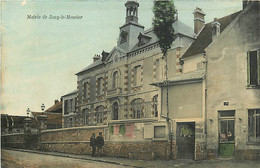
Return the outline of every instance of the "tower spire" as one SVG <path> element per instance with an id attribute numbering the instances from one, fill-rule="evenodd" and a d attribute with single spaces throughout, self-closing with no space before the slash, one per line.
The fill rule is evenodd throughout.
<path id="1" fill-rule="evenodd" d="M 126 23 L 129 22 L 134 22 L 138 23 L 138 11 L 139 3 L 135 0 L 129 0 L 125 3 L 126 11 Z"/>

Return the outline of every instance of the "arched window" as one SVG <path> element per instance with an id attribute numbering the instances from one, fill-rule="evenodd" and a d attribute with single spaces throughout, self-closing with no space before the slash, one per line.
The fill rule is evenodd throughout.
<path id="1" fill-rule="evenodd" d="M 97 108 L 96 106 L 96 111 L 95 115 L 96 123 L 103 123 L 104 108 L 104 106 L 98 106 Z"/>
<path id="2" fill-rule="evenodd" d="M 115 71 L 112 76 L 112 81 L 113 79 L 112 84 L 112 88 L 114 88 L 118 87 L 118 71 Z"/>
<path id="3" fill-rule="evenodd" d="M 154 96 L 153 99 L 153 115 L 156 117 L 158 117 L 158 94 Z"/>
<path id="4" fill-rule="evenodd" d="M 143 100 L 139 98 L 138 99 L 134 99 L 131 103 L 132 109 L 132 117 L 135 118 L 141 118 L 143 117 L 143 113 L 144 107 Z"/>
<path id="5" fill-rule="evenodd" d="M 118 103 L 116 102 L 114 102 L 112 106 L 112 120 L 118 120 Z"/>

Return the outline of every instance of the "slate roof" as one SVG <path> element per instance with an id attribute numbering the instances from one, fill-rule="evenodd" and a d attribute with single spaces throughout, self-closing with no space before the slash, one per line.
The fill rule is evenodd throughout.
<path id="1" fill-rule="evenodd" d="M 57 113 L 43 112 L 31 112 L 35 119 L 37 119 L 37 116 L 41 115 L 45 115 L 47 116 L 47 120 L 44 122 L 47 124 L 60 124 L 61 126 L 62 122 L 62 115 L 61 113 Z"/>
<path id="2" fill-rule="evenodd" d="M 204 28 L 202 30 L 195 41 L 194 41 L 183 55 L 182 58 L 186 58 L 197 54 L 203 53 L 204 51 L 209 45 L 212 41 L 212 29 L 211 24 L 212 22 L 205 24 Z M 220 24 L 220 32 L 223 32 L 228 25 L 242 12 L 240 11 L 237 12 L 232 14 L 218 19 L 217 20 Z"/>
<path id="3" fill-rule="evenodd" d="M 74 90 L 74 91 L 68 93 L 60 97 L 64 97 L 69 95 L 76 94 L 78 90 Z"/>
<path id="4" fill-rule="evenodd" d="M 46 110 L 46 112 L 60 112 L 61 114 L 62 110 L 62 101 L 58 102 Z"/>
<path id="5" fill-rule="evenodd" d="M 176 20 L 173 24 L 174 32 L 175 36 L 177 34 L 182 34 L 192 38 L 194 38 L 194 36 L 193 29 L 179 20 Z M 146 43 L 144 45 L 138 46 L 138 44 L 130 51 L 132 52 L 141 48 L 148 46 L 157 42 L 158 42 L 158 39 L 153 30 L 153 28 L 149 28 L 151 29 L 146 30 L 143 34 L 152 38 Z"/>
<path id="6" fill-rule="evenodd" d="M 95 67 L 104 63 L 102 61 L 100 58 L 99 60 L 97 60 L 85 68 L 81 70 L 81 71 L 76 74 L 77 75 L 85 71 Z"/>
<path id="7" fill-rule="evenodd" d="M 179 74 L 169 79 L 169 83 L 172 84 L 184 82 L 190 81 L 199 80 L 203 79 L 205 76 L 205 71 L 203 68 L 202 70 L 198 70 L 185 73 Z M 155 86 L 159 85 L 161 86 L 166 85 L 164 82 L 164 81 L 159 81 L 161 82 L 156 82 L 151 85 L 157 85 Z"/>

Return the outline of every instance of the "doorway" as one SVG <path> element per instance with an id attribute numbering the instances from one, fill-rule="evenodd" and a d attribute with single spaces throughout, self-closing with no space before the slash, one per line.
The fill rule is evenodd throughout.
<path id="1" fill-rule="evenodd" d="M 235 143 L 235 111 L 233 110 L 231 111 L 219 111 L 219 157 L 227 158 L 232 157 L 233 157 L 234 153 Z"/>
<path id="2" fill-rule="evenodd" d="M 178 159 L 194 159 L 195 145 L 195 122 L 186 122 L 184 123 L 177 123 L 177 155 Z"/>

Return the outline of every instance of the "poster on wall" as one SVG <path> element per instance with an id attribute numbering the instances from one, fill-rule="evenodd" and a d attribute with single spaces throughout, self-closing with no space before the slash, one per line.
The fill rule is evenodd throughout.
<path id="1" fill-rule="evenodd" d="M 133 124 L 126 124 L 125 129 L 126 129 L 125 136 L 131 138 L 135 135 L 134 134 L 135 124 L 131 123 Z"/>

